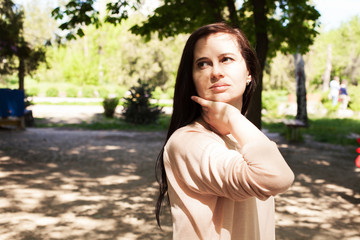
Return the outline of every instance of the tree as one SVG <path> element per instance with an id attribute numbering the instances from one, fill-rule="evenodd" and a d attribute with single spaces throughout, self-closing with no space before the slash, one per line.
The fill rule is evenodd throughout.
<path id="1" fill-rule="evenodd" d="M 325 72 L 331 73 L 331 76 L 338 76 L 342 79 L 347 79 L 351 85 L 358 85 L 360 81 L 360 16 L 355 16 L 344 23 L 338 28 L 327 32 L 322 32 L 315 40 L 308 55 L 309 55 L 308 61 L 309 60 L 313 69 L 311 74 L 308 75 L 308 78 L 311 83 L 317 85 L 320 89 L 324 86 L 328 87 L 328 83 L 324 81 Z M 331 45 L 331 52 L 329 52 L 329 45 Z M 329 68 L 331 64 L 331 69 Z"/>
<path id="2" fill-rule="evenodd" d="M 332 45 L 330 44 L 328 44 L 327 53 L 327 57 L 325 70 L 323 76 L 323 86 L 322 88 L 324 92 L 328 91 L 329 89 L 329 85 L 331 76 L 332 62 L 331 64 L 332 52 Z"/>
<path id="3" fill-rule="evenodd" d="M 55 1 L 51 0 L 32 0 L 30 1 L 23 1 L 22 7 L 23 7 L 25 15 L 23 28 L 24 32 L 24 36 L 26 40 L 34 46 L 49 45 L 53 44 L 55 42 L 56 34 L 61 34 L 57 32 L 57 23 L 51 16 L 51 11 L 56 5 Z"/>
<path id="4" fill-rule="evenodd" d="M 297 106 L 297 114 L 295 118 L 298 120 L 300 120 L 306 125 L 308 124 L 307 107 L 306 92 L 305 79 L 306 81 L 304 66 L 304 61 L 302 56 L 300 53 L 296 53 L 295 55 L 294 53 L 295 70 L 296 86 Z"/>
<path id="5" fill-rule="evenodd" d="M 235 0 L 199 0 L 195 3 L 191 0 L 164 0 L 162 5 L 157 8 L 141 25 L 137 24 L 130 28 L 132 32 L 150 38 L 152 33 L 157 32 L 160 38 L 172 36 L 181 33 L 189 33 L 202 25 L 219 21 L 225 21 L 231 25 L 239 27 L 244 31 L 255 48 L 260 62 L 261 69 L 264 69 L 267 58 L 274 56 L 277 50 L 293 53 L 298 49 L 300 53 L 305 53 L 308 49 L 317 33 L 315 29 L 318 24 L 319 12 L 306 0 L 244 0 L 242 6 L 238 7 Z M 79 1 L 72 0 L 63 8 L 59 7 L 53 10 L 53 16 L 57 19 L 62 19 L 66 15 L 68 20 L 59 27 L 65 29 L 74 29 L 79 36 L 83 36 L 82 24 L 94 24 L 99 25 L 98 11 L 93 6 L 94 0 Z M 105 20 L 116 24 L 127 18 L 131 9 L 138 10 L 142 0 L 129 1 L 119 0 L 107 4 L 108 14 Z M 261 129 L 261 103 L 262 75 L 261 73 L 259 85 L 254 97 L 253 103 L 248 114 L 249 119 Z M 74 33 L 69 33 L 68 38 L 74 38 Z"/>
<path id="6" fill-rule="evenodd" d="M 38 47 L 30 47 L 29 43 L 25 41 L 23 27 L 24 12 L 21 8 L 13 3 L 12 0 L 0 0 L 0 58 L 1 62 L 0 67 L 0 74 L 10 74 L 16 71 L 18 72 L 19 84 L 19 89 L 24 91 L 24 78 L 26 73 L 30 73 L 38 67 L 39 62 L 45 61 L 45 53 L 43 49 Z"/>
<path id="7" fill-rule="evenodd" d="M 137 14 L 133 14 L 129 19 L 116 26 L 109 23 L 104 23 L 101 28 L 97 29 L 93 26 L 87 26 L 84 30 L 85 37 L 65 42 L 65 44 L 59 46 L 55 44 L 47 47 L 47 64 L 43 64 L 36 73 L 36 78 L 42 81 L 46 81 L 59 82 L 64 81 L 79 85 L 91 85 L 104 86 L 109 84 L 120 85 L 127 89 L 136 84 L 139 79 L 163 90 L 172 88 L 174 83 L 178 63 L 186 36 L 179 35 L 175 37 L 167 38 L 161 41 L 156 37 L 152 37 L 150 41 L 144 41 L 144 38 L 133 34 L 128 30 L 131 26 L 144 20 L 145 19 Z M 111 91 L 117 91 L 113 87 Z"/>

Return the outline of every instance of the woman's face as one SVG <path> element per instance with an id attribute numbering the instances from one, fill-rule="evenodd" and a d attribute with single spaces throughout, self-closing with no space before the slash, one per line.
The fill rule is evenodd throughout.
<path id="1" fill-rule="evenodd" d="M 236 107 L 241 111 L 242 103 L 242 97 L 246 87 L 246 82 L 251 79 L 245 61 L 240 52 L 240 48 L 236 40 L 232 35 L 224 33 L 216 33 L 202 38 L 197 41 L 194 51 L 193 71 L 192 73 L 194 82 L 198 95 L 203 98 L 209 100 L 228 103 Z"/>

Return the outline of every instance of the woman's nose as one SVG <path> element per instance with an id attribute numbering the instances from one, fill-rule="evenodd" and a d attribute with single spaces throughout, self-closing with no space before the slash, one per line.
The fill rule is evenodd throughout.
<path id="1" fill-rule="evenodd" d="M 219 65 L 218 64 L 214 64 L 212 68 L 211 76 L 211 80 L 216 81 L 224 77 L 223 71 Z"/>

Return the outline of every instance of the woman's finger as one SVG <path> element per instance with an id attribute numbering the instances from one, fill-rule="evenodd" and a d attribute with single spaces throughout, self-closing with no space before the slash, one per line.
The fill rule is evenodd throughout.
<path id="1" fill-rule="evenodd" d="M 192 96 L 191 99 L 195 102 L 199 104 L 203 107 L 208 107 L 209 101 L 197 96 Z"/>

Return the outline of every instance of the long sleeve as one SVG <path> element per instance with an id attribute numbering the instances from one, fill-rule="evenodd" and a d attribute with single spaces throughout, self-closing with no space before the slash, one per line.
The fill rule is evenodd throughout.
<path id="1" fill-rule="evenodd" d="M 241 153 L 235 150 L 228 149 L 223 139 L 213 133 L 209 132 L 197 131 L 192 130 L 190 131 L 179 131 L 168 143 L 165 150 L 168 156 L 167 158 L 174 173 L 182 184 L 197 193 L 217 195 L 239 201 L 252 197 L 256 197 L 263 200 L 270 196 L 275 195 L 284 191 L 292 184 L 294 176 L 292 172 L 278 150 L 275 143 L 268 141 L 259 142 L 248 144 L 242 147 Z"/>
<path id="2" fill-rule="evenodd" d="M 207 129 L 197 122 L 177 130 L 168 141 L 164 150 L 164 164 L 167 177 L 169 195 L 173 220 L 173 240 L 200 239 L 245 239 L 262 240 L 275 239 L 274 213 L 274 200 L 272 196 L 284 191 L 291 185 L 294 175 L 281 155 L 274 143 L 269 140 L 265 140 L 261 142 L 251 143 L 241 146 L 234 141 L 227 137 L 222 137 Z"/>

